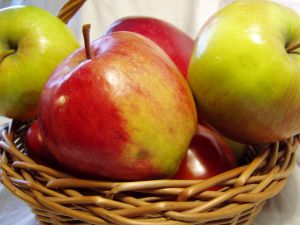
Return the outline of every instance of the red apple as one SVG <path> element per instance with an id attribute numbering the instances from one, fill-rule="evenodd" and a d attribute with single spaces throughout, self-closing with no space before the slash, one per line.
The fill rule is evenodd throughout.
<path id="1" fill-rule="evenodd" d="M 176 174 L 173 178 L 178 179 L 197 179 L 201 180 L 209 178 L 216 175 L 234 168 L 238 166 L 236 157 L 232 151 L 221 136 L 220 136 L 215 132 L 205 126 L 199 125 L 198 128 L 198 133 L 193 137 L 186 155 L 181 164 Z"/>
<path id="2" fill-rule="evenodd" d="M 48 81 L 42 94 L 40 104 L 40 120 L 41 130 L 47 145 L 57 160 L 68 170 L 79 175 L 128 180 L 139 180 L 169 177 L 175 174 L 193 136 L 197 129 L 197 119 L 194 101 L 189 86 L 172 60 L 152 41 L 138 34 L 131 32 L 114 32 L 91 43 L 91 59 L 87 59 L 84 49 L 80 49 L 67 58 L 52 75 Z"/>
<path id="3" fill-rule="evenodd" d="M 57 163 L 47 147 L 41 134 L 40 128 L 37 120 L 35 120 L 29 128 L 26 133 L 25 140 L 26 146 L 28 150 L 28 155 L 37 163 L 42 164 L 53 165 Z"/>
<path id="4" fill-rule="evenodd" d="M 177 66 L 184 76 L 187 77 L 187 70 L 189 62 L 192 52 L 194 43 L 193 39 L 183 32 L 171 24 L 167 22 L 163 21 L 159 19 L 146 17 L 125 17 L 127 18 L 122 18 L 116 21 L 109 27 L 105 33 L 106 34 L 117 31 L 129 31 L 133 32 L 138 33 L 150 39 L 160 46 L 169 56 Z"/>

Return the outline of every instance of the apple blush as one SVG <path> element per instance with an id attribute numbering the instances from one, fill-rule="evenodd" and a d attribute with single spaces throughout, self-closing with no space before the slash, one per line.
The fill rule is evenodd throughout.
<path id="1" fill-rule="evenodd" d="M 127 17 L 117 20 L 109 26 L 105 33 L 107 34 L 118 31 L 128 31 L 137 33 L 142 35 L 148 38 L 154 42 L 166 52 L 176 65 L 184 76 L 186 79 L 189 62 L 192 54 L 194 44 L 194 40 L 185 33 L 173 25 L 165 21 L 156 18 L 136 16 L 137 17 Z"/>
<path id="2" fill-rule="evenodd" d="M 143 180 L 170 177 L 175 174 L 188 148 L 190 142 L 197 129 L 197 119 L 195 105 L 192 94 L 186 81 L 176 66 L 163 50 L 150 40 L 138 34 L 131 32 L 113 32 L 94 41 L 89 45 L 88 50 L 83 48 L 76 51 L 63 61 L 50 77 L 41 96 L 39 118 L 43 137 L 50 151 L 65 169 L 74 174 L 91 177 L 121 180 Z M 85 55 L 89 52 L 90 58 Z"/>

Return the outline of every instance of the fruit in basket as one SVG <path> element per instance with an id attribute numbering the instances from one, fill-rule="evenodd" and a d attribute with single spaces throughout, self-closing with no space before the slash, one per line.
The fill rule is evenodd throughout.
<path id="1" fill-rule="evenodd" d="M 28 130 L 26 132 L 25 138 L 25 142 L 28 152 L 29 157 L 31 157 L 36 163 L 49 165 L 53 165 L 57 164 L 57 163 L 53 156 L 47 147 L 41 134 L 40 128 L 37 120 L 35 120 L 30 126 Z"/>
<path id="2" fill-rule="evenodd" d="M 109 26 L 105 33 L 106 34 L 117 31 L 128 31 L 137 33 L 142 35 L 152 40 L 164 50 L 169 56 L 177 66 L 186 78 L 188 65 L 192 52 L 194 43 L 193 39 L 183 32 L 171 24 L 165 21 L 159 19 L 148 17 L 141 17 L 137 16 L 135 17 L 128 17 L 122 18 L 116 21 Z"/>
<path id="3" fill-rule="evenodd" d="M 59 63 L 79 46 L 75 37 L 64 23 L 48 12 L 35 6 L 16 6 L 7 8 L 0 9 L 0 25 L 1 29 L 0 48 L 0 115 L 19 120 L 29 120 L 35 118 L 37 114 L 37 106 L 41 91 L 47 79 Z"/>
<path id="4" fill-rule="evenodd" d="M 182 161 L 178 171 L 173 178 L 176 179 L 183 179 L 187 180 L 198 179 L 206 179 L 221 173 L 237 167 L 237 160 L 233 152 L 220 135 L 208 128 L 202 125 L 198 125 L 198 130 L 197 134 L 193 137 L 186 155 Z"/>
<path id="5" fill-rule="evenodd" d="M 300 50 L 296 47 L 300 40 L 300 17 L 292 10 L 276 3 L 262 0 L 248 0 L 244 1 L 237 1 L 225 7 L 210 18 L 201 30 L 195 44 L 188 74 L 188 81 L 193 92 L 200 115 L 214 127 L 227 137 L 244 143 L 255 144 L 269 143 L 288 138 L 300 132 L 300 60 L 299 56 Z"/>
<path id="6" fill-rule="evenodd" d="M 232 151 L 234 154 L 236 158 L 238 165 L 242 165 L 245 164 L 246 160 L 245 162 L 246 153 L 248 149 L 248 145 L 244 144 L 243 144 L 239 142 L 234 141 L 223 136 L 222 137 L 226 143 Z"/>
<path id="7" fill-rule="evenodd" d="M 197 119 L 194 101 L 190 90 L 186 81 L 174 63 L 155 43 L 140 35 L 132 32 L 114 32 L 91 43 L 90 47 L 91 59 L 87 58 L 84 49 L 77 50 L 59 66 L 49 79 L 41 96 L 39 116 L 42 134 L 48 147 L 58 161 L 69 171 L 78 175 L 128 180 L 140 180 L 173 176 L 177 169 L 197 128 Z"/>

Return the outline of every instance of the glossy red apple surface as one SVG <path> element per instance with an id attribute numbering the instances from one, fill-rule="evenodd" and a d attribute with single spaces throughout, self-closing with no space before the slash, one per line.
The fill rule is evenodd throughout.
<path id="1" fill-rule="evenodd" d="M 177 66 L 186 78 L 187 70 L 190 58 L 192 53 L 194 42 L 192 38 L 178 28 L 167 22 L 159 19 L 147 17 L 126 17 L 116 21 L 107 29 L 106 34 L 117 31 L 129 31 L 133 32 L 138 33 L 152 40 L 164 50 L 169 56 Z"/>
<path id="2" fill-rule="evenodd" d="M 37 119 L 31 125 L 27 131 L 26 133 L 25 140 L 26 146 L 28 150 L 28 155 L 37 163 L 52 165 L 56 164 L 56 162 L 54 158 L 47 147 L 41 134 L 41 133 Z"/>
<path id="3" fill-rule="evenodd" d="M 186 155 L 181 164 L 178 171 L 174 177 L 174 179 L 186 179 L 190 180 L 197 179 L 201 180 L 209 178 L 216 175 L 234 168 L 238 166 L 236 158 L 233 152 L 222 138 L 222 137 L 210 129 L 202 125 L 198 125 L 198 130 L 197 134 L 193 137 Z"/>
<path id="4" fill-rule="evenodd" d="M 91 43 L 91 59 L 87 59 L 84 49 L 80 49 L 67 58 L 52 75 L 48 81 L 42 94 L 40 105 L 40 123 L 43 136 L 48 147 L 55 157 L 67 170 L 80 175 L 95 177 L 103 177 L 112 179 L 135 180 L 169 177 L 175 174 L 193 136 L 197 129 L 197 119 L 194 101 L 189 86 L 176 66 L 168 56 L 153 42 L 141 35 L 131 32 L 114 32 Z"/>

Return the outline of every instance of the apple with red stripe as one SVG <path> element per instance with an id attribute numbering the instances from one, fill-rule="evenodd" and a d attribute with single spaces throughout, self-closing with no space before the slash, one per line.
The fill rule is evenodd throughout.
<path id="1" fill-rule="evenodd" d="M 103 177 L 112 179 L 139 180 L 169 177 L 174 175 L 188 148 L 190 142 L 197 129 L 197 119 L 194 101 L 189 86 L 178 69 L 168 56 L 153 42 L 143 36 L 130 32 L 114 32 L 96 40 L 90 44 L 86 44 L 86 49 L 79 49 L 70 56 L 57 68 L 48 81 L 42 94 L 40 104 L 40 125 L 42 134 L 49 149 L 55 157 L 67 170 L 80 175 L 95 177 Z"/>

